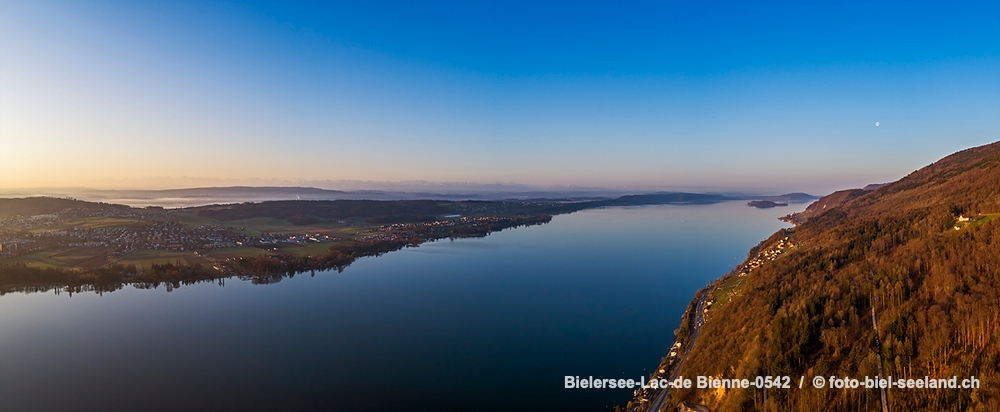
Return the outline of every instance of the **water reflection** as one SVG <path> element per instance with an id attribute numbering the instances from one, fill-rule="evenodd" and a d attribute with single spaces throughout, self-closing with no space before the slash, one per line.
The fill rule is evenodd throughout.
<path id="1" fill-rule="evenodd" d="M 549 224 L 496 233 L 485 238 L 434 242 L 372 258 L 360 259 L 344 270 L 307 272 L 263 286 L 239 279 L 220 279 L 146 291 L 143 284 L 117 288 L 115 293 L 11 294 L 0 297 L 0 407 L 5 410 L 508 410 L 512 409 L 605 410 L 630 398 L 630 390 L 562 390 L 563 375 L 635 378 L 648 373 L 669 346 L 680 315 L 695 290 L 729 269 L 751 246 L 783 225 L 777 218 L 789 209 L 757 210 L 736 202 L 713 205 L 599 209 L 558 216 Z"/>

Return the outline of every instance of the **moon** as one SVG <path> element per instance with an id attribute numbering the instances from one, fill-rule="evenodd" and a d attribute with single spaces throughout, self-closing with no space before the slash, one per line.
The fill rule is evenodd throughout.
<path id="1" fill-rule="evenodd" d="M 876 128 L 877 127 L 879 126 L 879 122 L 877 120 L 875 123 Z"/>

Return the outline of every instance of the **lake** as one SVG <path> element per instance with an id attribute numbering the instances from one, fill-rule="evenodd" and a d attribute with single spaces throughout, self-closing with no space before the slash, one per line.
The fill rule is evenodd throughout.
<path id="1" fill-rule="evenodd" d="M 236 279 L 181 287 L 168 293 L 164 288 L 141 290 L 129 287 L 112 293 L 11 294 L 0 297 L 0 410 L 22 411 L 81 410 L 488 410 L 533 409 L 603 411 L 631 399 L 631 389 L 563 389 L 564 375 L 635 379 L 650 373 L 671 344 L 682 313 L 696 291 L 743 260 L 750 248 L 784 225 L 776 217 L 803 209 L 804 205 L 757 210 L 737 201 L 708 205 L 671 205 L 597 209 L 557 216 L 548 224 L 502 231 L 480 239 L 443 240 L 355 262 L 345 270 L 300 274 L 271 285 L 256 285 Z"/>

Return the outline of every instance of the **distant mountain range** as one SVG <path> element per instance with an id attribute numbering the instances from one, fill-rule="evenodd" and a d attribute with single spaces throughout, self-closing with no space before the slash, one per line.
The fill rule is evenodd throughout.
<path id="1" fill-rule="evenodd" d="M 231 186 L 176 189 L 142 190 L 54 189 L 0 193 L 0 197 L 23 197 L 42 196 L 79 199 L 89 201 L 122 204 L 139 207 L 150 206 L 160 206 L 169 208 L 252 202 L 295 200 L 505 200 L 532 201 L 608 201 L 608 205 L 679 203 L 711 203 L 733 200 L 767 200 L 779 202 L 801 203 L 813 200 L 818 197 L 803 193 L 792 193 L 774 196 L 767 195 L 717 194 L 674 192 L 641 193 L 596 189 L 577 189 L 561 191 L 542 190 L 465 193 L 450 193 L 362 190 L 335 190 L 310 187 L 256 186 Z"/>

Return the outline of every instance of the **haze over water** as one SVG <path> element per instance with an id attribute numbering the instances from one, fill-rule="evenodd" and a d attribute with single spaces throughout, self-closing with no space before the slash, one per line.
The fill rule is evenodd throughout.
<path id="1" fill-rule="evenodd" d="M 7 294 L 0 301 L 0 410 L 240 410 L 307 409 L 504 410 L 525 407 L 559 410 L 607 410 L 630 399 L 631 390 L 563 390 L 564 375 L 638 379 L 652 370 L 673 340 L 672 332 L 695 291 L 741 262 L 750 248 L 785 224 L 775 218 L 802 209 L 804 205 L 761 210 L 737 201 L 711 205 L 674 205 L 598 209 L 556 216 L 550 224 L 499 232 L 482 239 L 445 240 L 358 261 L 343 271 L 299 275 L 265 287 L 229 278 L 223 288 L 213 283 L 185 286 L 170 292 L 130 288 L 107 294 Z"/>

